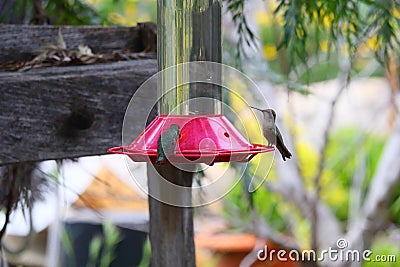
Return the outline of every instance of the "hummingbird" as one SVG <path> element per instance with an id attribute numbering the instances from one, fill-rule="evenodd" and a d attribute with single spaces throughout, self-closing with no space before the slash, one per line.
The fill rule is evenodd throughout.
<path id="1" fill-rule="evenodd" d="M 286 161 L 286 158 L 290 159 L 292 155 L 291 153 L 285 145 L 281 134 L 275 122 L 276 120 L 276 112 L 272 109 L 260 109 L 255 107 L 249 106 L 252 108 L 261 111 L 263 114 L 263 119 L 264 119 L 262 127 L 264 137 L 266 138 L 268 142 L 268 146 L 270 147 L 274 145 L 278 150 L 282 156 L 283 160 Z"/>
<path id="2" fill-rule="evenodd" d="M 180 135 L 180 129 L 179 125 L 175 124 L 171 124 L 171 125 L 168 129 L 161 133 L 161 134 L 158 140 L 157 153 L 157 159 L 155 164 L 158 166 L 162 163 L 168 160 L 168 156 L 174 153 L 176 149 L 177 142 Z"/>

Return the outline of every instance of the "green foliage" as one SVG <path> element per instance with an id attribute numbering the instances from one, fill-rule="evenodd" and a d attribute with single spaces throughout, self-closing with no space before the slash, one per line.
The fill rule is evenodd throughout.
<path id="1" fill-rule="evenodd" d="M 400 227 L 400 187 L 398 187 L 395 192 L 394 195 L 389 203 L 392 203 L 389 209 L 389 212 L 390 220 L 395 223 Z"/>
<path id="2" fill-rule="evenodd" d="M 362 186 L 362 199 L 364 199 L 378 164 L 385 142 L 383 137 L 373 134 L 366 133 L 360 129 L 352 127 L 346 127 L 333 132 L 330 136 L 327 148 L 327 159 L 321 179 L 321 198 L 331 207 L 337 218 L 345 224 L 348 219 L 350 192 L 354 175 L 360 167 L 361 160 L 365 160 L 364 179 Z M 287 222 L 295 220 L 295 227 L 294 231 L 301 244 L 307 244 L 307 237 L 309 233 L 309 224 L 299 214 L 294 206 L 284 201 L 280 195 L 267 189 L 265 186 L 261 186 L 256 192 L 248 193 L 249 184 L 255 180 L 260 182 L 265 172 L 260 172 L 254 165 L 263 164 L 254 159 L 246 170 L 241 184 L 236 185 L 233 190 L 224 198 L 225 216 L 233 228 L 249 230 L 251 223 L 251 209 L 255 210 L 275 230 L 285 232 L 288 228 Z M 307 190 L 314 190 L 315 186 L 313 182 L 317 168 L 318 154 L 311 145 L 300 143 L 295 146 L 298 153 L 300 170 L 306 186 Z M 390 210 L 391 220 L 396 223 L 400 222 L 400 188 L 394 197 Z M 268 175 L 267 179 L 271 182 L 277 177 L 273 169 Z M 291 218 L 287 218 L 289 213 Z"/>
<path id="3" fill-rule="evenodd" d="M 379 238 L 375 241 L 370 249 L 373 252 L 369 258 L 372 260 L 368 262 L 364 262 L 362 266 L 365 267 L 396 267 L 398 266 L 398 262 L 400 258 L 400 253 L 399 244 L 394 244 L 393 242 L 389 241 L 387 237 L 382 237 L 380 238 Z M 386 256 L 394 256 L 395 258 L 390 261 L 388 257 Z M 381 261 L 380 263 L 380 259 L 383 259 L 386 258 L 386 261 Z M 382 257 L 377 259 L 376 259 L 376 256 Z"/>
<path id="4" fill-rule="evenodd" d="M 370 1 L 370 6 L 367 17 L 369 18 L 369 24 L 367 24 L 370 31 L 376 31 L 377 40 L 375 49 L 376 57 L 380 62 L 385 63 L 389 62 L 388 61 L 390 51 L 395 51 L 399 52 L 400 37 L 399 33 L 400 27 L 400 18 L 399 14 L 393 14 L 400 12 L 400 2 L 398 1 L 376 0 L 378 1 Z"/>
<path id="5" fill-rule="evenodd" d="M 41 1 L 43 14 L 36 14 L 42 16 L 40 23 L 46 23 L 56 25 L 79 25 L 104 24 L 108 19 L 94 9 L 83 0 L 53 0 L 49 1 Z M 34 8 L 33 1 L 4 0 L 2 4 L 2 8 L 0 11 L 0 23 L 17 24 L 35 24 L 39 18 L 33 16 Z"/>
<path id="6" fill-rule="evenodd" d="M 51 24 L 58 25 L 82 25 L 99 24 L 103 24 L 108 19 L 100 14 L 89 5 L 83 1 L 79 0 L 72 0 L 68 1 L 64 0 L 53 0 L 47 2 L 44 6 L 44 10 L 45 14 L 49 17 Z"/>
<path id="7" fill-rule="evenodd" d="M 399 25 L 400 11 L 398 1 L 340 0 L 336 1 L 306 0 L 278 0 L 265 2 L 265 10 L 257 10 L 252 14 L 260 32 L 260 38 L 261 48 L 266 60 L 262 62 L 257 59 L 251 59 L 251 65 L 266 65 L 264 73 L 261 79 L 267 79 L 275 84 L 284 84 L 288 90 L 305 94 L 309 93 L 303 84 L 307 84 L 336 78 L 344 71 L 342 59 L 346 58 L 350 59 L 351 69 L 349 76 L 361 75 L 384 76 L 384 66 L 380 66 L 375 62 L 388 63 L 392 53 L 395 57 L 399 52 Z M 225 41 L 226 51 L 234 51 L 235 63 L 230 58 L 225 51 L 224 59 L 228 58 L 227 64 L 244 63 L 236 58 L 244 56 L 245 46 L 249 46 L 245 40 L 250 40 L 254 44 L 257 37 L 254 32 L 250 34 L 242 30 L 246 28 L 237 26 L 237 32 L 241 39 L 230 47 Z M 248 23 L 242 12 L 248 2 L 241 0 L 225 0 L 230 9 L 231 16 L 237 20 L 236 25 L 240 22 Z"/>
<path id="8" fill-rule="evenodd" d="M 305 64 L 307 64 L 307 56 L 306 43 L 308 34 L 306 25 L 312 22 L 312 11 L 315 9 L 313 1 L 300 1 L 296 0 L 292 1 L 286 1 L 282 0 L 279 4 L 275 11 L 275 14 L 283 10 L 284 21 L 285 20 L 284 28 L 284 32 L 282 41 L 278 48 L 278 49 L 284 46 L 287 48 L 289 56 L 288 68 L 289 72 L 294 64 L 295 59 L 298 58 Z"/>
<path id="9" fill-rule="evenodd" d="M 336 45 L 336 49 L 342 49 L 335 44 L 344 45 L 350 57 L 354 57 L 357 52 L 359 47 L 369 38 L 376 34 L 377 40 L 375 51 L 377 59 L 381 62 L 388 62 L 390 52 L 398 50 L 400 37 L 398 33 L 400 22 L 399 18 L 394 16 L 394 12 L 398 12 L 400 5 L 399 1 L 342 0 L 332 1 L 310 0 L 294 0 L 290 1 L 282 0 L 278 0 L 279 4 L 275 10 L 275 14 L 282 12 L 284 17 L 283 33 L 283 37 L 279 48 L 286 48 L 289 60 L 289 72 L 299 63 L 307 65 L 307 60 L 313 52 L 308 49 L 312 42 L 319 43 L 321 36 L 329 40 L 329 46 L 328 50 L 331 51 Z M 321 50 L 316 45 L 316 51 Z"/>
<path id="10" fill-rule="evenodd" d="M 89 252 L 87 267 L 92 267 L 96 266 L 103 267 L 107 267 L 111 264 L 115 257 L 115 251 L 117 246 L 121 239 L 120 233 L 117 227 L 110 222 L 103 222 L 103 234 L 93 237 L 89 245 L 88 254 Z M 72 260 L 69 264 L 73 264 L 72 267 L 75 266 L 75 255 L 74 250 L 73 243 L 70 236 L 67 231 L 63 231 L 61 237 L 61 241 L 66 253 Z"/>
<path id="11" fill-rule="evenodd" d="M 278 231 L 284 231 L 287 227 L 285 217 L 284 217 L 287 207 L 283 207 L 286 205 L 283 201 L 282 197 L 278 194 L 270 192 L 266 190 L 261 190 L 254 193 L 254 205 L 257 211 L 262 217 L 268 221 L 269 225 Z"/>
<path id="12" fill-rule="evenodd" d="M 224 0 L 227 4 L 227 10 L 231 13 L 232 19 L 234 23 L 237 27 L 237 32 L 239 37 L 236 48 L 236 60 L 240 62 L 241 58 L 245 54 L 244 49 L 245 44 L 250 47 L 256 47 L 255 39 L 255 35 L 249 26 L 244 12 L 245 8 L 246 1 L 242 0 Z"/>
<path id="13" fill-rule="evenodd" d="M 71 265 L 71 267 L 75 267 L 75 255 L 73 245 L 73 243 L 70 236 L 69 236 L 67 231 L 64 229 L 61 234 L 61 242 L 65 251 L 65 252 L 69 257 L 69 258 L 73 259 Z"/>
<path id="14" fill-rule="evenodd" d="M 146 267 L 150 266 L 151 252 L 151 247 L 149 238 L 147 238 L 144 246 L 143 251 L 142 259 L 139 265 L 139 267 Z"/>
<path id="15" fill-rule="evenodd" d="M 237 228 L 246 230 L 250 230 L 252 216 L 250 215 L 253 208 L 261 216 L 268 221 L 269 224 L 275 229 L 279 231 L 284 231 L 286 224 L 284 218 L 284 210 L 283 206 L 288 204 L 283 202 L 280 195 L 269 191 L 263 188 L 261 188 L 254 192 L 249 192 L 249 185 L 252 181 L 253 177 L 250 170 L 246 169 L 242 178 L 241 183 L 236 184 L 229 194 L 224 198 L 225 216 L 232 226 L 237 229 Z"/>
<path id="16" fill-rule="evenodd" d="M 102 17 L 106 18 L 103 24 L 125 25 L 129 26 L 133 26 L 140 22 L 148 21 L 157 22 L 157 1 L 136 1 L 114 0 L 102 0 L 102 1 L 93 2 L 92 6 Z"/>
<path id="17" fill-rule="evenodd" d="M 87 267 L 95 267 L 97 262 L 98 257 L 100 254 L 102 242 L 102 240 L 101 236 L 95 236 L 91 241 L 89 247 L 89 251 Z"/>
<path id="18" fill-rule="evenodd" d="M 364 198 L 380 158 L 385 143 L 384 138 L 373 134 L 368 134 L 359 129 L 352 127 L 346 127 L 333 132 L 330 136 L 326 152 L 326 160 L 321 179 L 321 197 L 333 210 L 337 218 L 343 222 L 347 222 L 349 209 L 350 190 L 355 173 L 364 165 L 365 167 L 362 188 L 362 198 Z M 314 178 L 317 171 L 316 167 L 319 160 L 318 153 L 310 145 L 304 144 L 297 144 L 296 149 L 298 153 L 300 169 L 308 190 L 315 190 Z"/>
<path id="19" fill-rule="evenodd" d="M 326 185 L 322 190 L 322 197 L 333 209 L 339 219 L 345 222 L 348 218 L 349 191 L 351 187 L 353 177 L 360 166 L 362 160 L 365 160 L 365 175 L 362 190 L 364 197 L 375 172 L 382 151 L 384 146 L 384 138 L 371 134 L 365 134 L 360 130 L 352 127 L 341 129 L 331 135 L 327 148 L 327 159 L 325 166 L 324 178 Z M 335 192 L 331 188 L 339 188 Z M 365 155 L 364 159 L 359 155 Z M 335 193 L 340 195 L 334 195 Z"/>
<path id="20" fill-rule="evenodd" d="M 225 197 L 223 200 L 224 208 L 224 215 L 229 222 L 232 227 L 238 229 L 246 229 L 250 222 L 250 205 L 247 198 L 245 193 L 243 192 L 243 188 L 239 182 Z"/>
<path id="21" fill-rule="evenodd" d="M 120 241 L 120 234 L 118 228 L 115 226 L 110 222 L 105 222 L 103 225 L 103 244 L 102 251 L 100 259 L 100 267 L 108 267 L 114 259 L 115 257 L 115 250 L 117 245 Z"/>
<path id="22" fill-rule="evenodd" d="M 29 23 L 30 17 L 30 15 L 32 11 L 33 5 L 32 1 L 21 1 L 3 0 L 0 4 L 0 23 L 9 24 L 24 24 Z"/>
<path id="23" fill-rule="evenodd" d="M 110 222 L 103 222 L 103 235 L 95 236 L 91 241 L 89 247 L 89 251 L 87 267 L 92 267 L 96 266 L 103 267 L 107 267 L 111 264 L 115 257 L 115 251 L 118 244 L 121 240 L 120 233 L 117 227 Z"/>

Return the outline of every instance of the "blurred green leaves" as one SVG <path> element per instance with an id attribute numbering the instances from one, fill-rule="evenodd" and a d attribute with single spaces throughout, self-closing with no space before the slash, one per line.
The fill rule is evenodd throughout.
<path id="1" fill-rule="evenodd" d="M 5 0 L 1 3 L 0 14 L 0 23 L 11 24 L 35 24 L 37 19 L 48 24 L 59 25 L 79 25 L 102 24 L 106 22 L 107 18 L 98 13 L 92 6 L 81 0 L 43 0 L 29 1 Z M 35 3 L 40 6 L 40 14 L 35 14 Z M 42 16 L 42 18 L 38 18 L 34 16 Z"/>
<path id="2" fill-rule="evenodd" d="M 242 0 L 224 0 L 227 5 L 227 10 L 231 13 L 232 19 L 237 28 L 237 32 L 239 37 L 237 42 L 236 49 L 236 60 L 240 61 L 245 53 L 244 48 L 246 44 L 249 47 L 256 47 L 255 36 L 254 32 L 250 28 L 245 15 L 245 7 L 246 1 Z"/>
<path id="3" fill-rule="evenodd" d="M 97 11 L 102 17 L 106 18 L 105 24 L 124 25 L 129 26 L 135 26 L 139 22 L 143 22 L 148 21 L 157 22 L 157 1 L 137 1 L 115 0 L 87 0 Z"/>
<path id="4" fill-rule="evenodd" d="M 327 160 L 325 164 L 321 180 L 321 199 L 328 205 L 345 228 L 349 219 L 349 206 L 352 183 L 357 171 L 360 167 L 360 159 L 364 159 L 364 163 L 361 167 L 365 168 L 362 173 L 364 174 L 361 190 L 363 200 L 366 194 L 378 164 L 385 142 L 385 138 L 376 134 L 368 133 L 358 128 L 352 127 L 344 127 L 333 132 L 330 136 L 327 148 Z M 307 245 L 307 237 L 309 233 L 309 223 L 303 218 L 295 207 L 286 201 L 278 194 L 262 186 L 256 191 L 252 193 L 248 192 L 248 181 L 255 175 L 255 180 L 262 180 L 266 172 L 258 172 L 254 165 L 261 163 L 255 158 L 245 172 L 243 180 L 244 185 L 239 184 L 224 198 L 225 215 L 232 227 L 249 230 L 252 208 L 275 230 L 281 232 L 286 232 L 289 228 L 294 226 L 293 232 L 302 245 Z M 314 190 L 313 178 L 317 170 L 317 163 L 319 159 L 318 152 L 309 144 L 305 142 L 296 144 L 301 174 L 304 180 L 307 190 Z M 400 188 L 391 203 L 390 216 L 393 222 L 400 223 Z M 267 177 L 268 181 L 272 183 L 277 178 L 275 170 L 271 170 Z"/>
<path id="5" fill-rule="evenodd" d="M 43 7 L 45 13 L 48 17 L 51 24 L 58 25 L 82 25 L 99 24 L 103 24 L 108 18 L 104 17 L 89 5 L 83 1 L 77 0 L 52 0 L 50 1 L 46 1 Z"/>
<path id="6" fill-rule="evenodd" d="M 52 25 L 121 25 L 134 26 L 137 22 L 150 21 L 156 22 L 156 1 L 137 1 L 115 0 L 35 0 L 41 5 L 43 20 Z M 4 0 L 0 5 L 0 23 L 13 24 L 35 24 L 34 5 L 33 1 Z"/>
<path id="7" fill-rule="evenodd" d="M 400 253 L 399 244 L 394 244 L 386 239 L 384 238 L 378 238 L 374 243 L 370 249 L 372 253 L 370 257 L 371 261 L 363 263 L 362 267 L 398 267 L 398 262 L 400 258 Z M 392 258 L 393 255 L 396 258 Z M 378 256 L 379 258 L 375 258 Z"/>
<path id="8" fill-rule="evenodd" d="M 110 266 L 112 262 L 115 258 L 115 252 L 118 244 L 121 240 L 121 235 L 119 230 L 117 226 L 106 220 L 102 225 L 102 234 L 94 236 L 90 242 L 88 250 L 88 261 L 85 267 L 93 267 L 97 266 L 102 267 L 106 267 Z M 61 236 L 61 240 L 64 250 L 71 260 L 67 263 L 71 266 L 76 266 L 75 251 L 73 245 L 73 236 L 71 236 L 69 232 L 64 229 Z"/>
<path id="9" fill-rule="evenodd" d="M 100 259 L 100 267 L 105 267 L 110 266 L 111 262 L 114 260 L 115 256 L 115 252 L 117 245 L 121 240 L 120 232 L 119 231 L 117 227 L 110 222 L 108 221 L 103 223 L 103 247 Z"/>
<path id="10" fill-rule="evenodd" d="M 374 48 L 377 59 L 382 63 L 388 63 L 388 59 L 391 52 L 399 53 L 400 37 L 399 31 L 400 31 L 400 1 L 392 1 L 378 0 L 376 1 L 368 1 L 370 6 L 367 16 L 368 20 L 367 21 L 367 30 L 376 32 L 376 43 Z"/>
<path id="11" fill-rule="evenodd" d="M 338 218 L 342 221 L 348 220 L 348 211 L 351 185 L 354 177 L 360 165 L 362 160 L 365 161 L 365 169 L 361 171 L 365 175 L 361 189 L 364 197 L 368 188 L 378 163 L 385 142 L 384 138 L 376 135 L 366 133 L 359 129 L 352 127 L 343 128 L 333 133 L 330 137 L 327 148 L 326 154 L 327 156 L 322 181 L 324 184 L 322 190 L 322 197 L 332 208 Z"/>
<path id="12" fill-rule="evenodd" d="M 356 57 L 359 52 L 366 52 L 361 48 L 367 44 L 375 54 L 377 60 L 383 63 L 388 63 L 391 53 L 399 53 L 400 3 L 396 1 L 344 0 L 331 1 L 311 0 L 279 0 L 274 12 L 275 16 L 283 16 L 280 41 L 277 47 L 279 51 L 283 49 L 287 57 L 287 67 L 284 71 L 288 73 L 294 70 L 296 73 L 299 65 L 309 66 L 309 60 L 322 52 L 327 53 L 328 55 L 341 53 L 352 58 Z"/>

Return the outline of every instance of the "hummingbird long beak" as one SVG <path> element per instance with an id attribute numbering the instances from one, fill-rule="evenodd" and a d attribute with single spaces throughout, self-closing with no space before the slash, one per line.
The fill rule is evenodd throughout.
<path id="1" fill-rule="evenodd" d="M 261 109 L 256 107 L 250 106 L 249 107 L 260 111 L 264 111 Z"/>

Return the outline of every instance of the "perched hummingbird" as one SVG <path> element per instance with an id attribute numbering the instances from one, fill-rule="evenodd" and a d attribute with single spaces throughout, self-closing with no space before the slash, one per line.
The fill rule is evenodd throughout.
<path id="1" fill-rule="evenodd" d="M 161 134 L 158 140 L 157 153 L 157 159 L 155 164 L 158 166 L 162 163 L 166 161 L 167 161 L 168 156 L 174 153 L 175 153 L 177 143 L 180 133 L 180 129 L 179 125 L 175 124 L 171 124 L 171 125 L 168 129 L 161 133 Z"/>
<path id="2" fill-rule="evenodd" d="M 265 109 L 265 110 L 250 106 L 252 108 L 261 111 L 263 114 L 264 121 L 263 122 L 262 128 L 264 137 L 266 138 L 268 142 L 268 146 L 270 146 L 275 145 L 275 146 L 278 150 L 282 156 L 283 160 L 286 161 L 286 157 L 290 159 L 292 155 L 288 149 L 285 145 L 281 134 L 278 128 L 275 123 L 276 119 L 276 112 L 272 109 Z"/>

